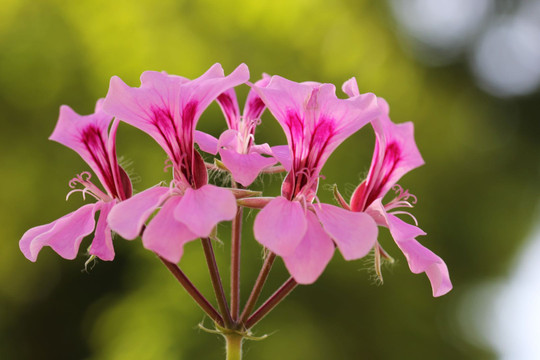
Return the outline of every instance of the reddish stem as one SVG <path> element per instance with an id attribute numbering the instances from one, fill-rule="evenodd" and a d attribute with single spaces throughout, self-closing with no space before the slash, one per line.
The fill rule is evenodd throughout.
<path id="1" fill-rule="evenodd" d="M 249 329 L 257 323 L 263 318 L 273 309 L 298 285 L 294 279 L 290 277 L 268 300 L 261 305 L 245 323 L 245 328 Z"/>
<path id="2" fill-rule="evenodd" d="M 162 257 L 158 256 L 163 263 L 184 288 L 188 293 L 208 316 L 213 319 L 214 322 L 221 326 L 224 326 L 223 318 L 217 311 L 200 292 L 177 265 L 168 261 Z"/>
<path id="3" fill-rule="evenodd" d="M 224 323 L 225 328 L 232 328 L 233 323 L 227 302 L 223 288 L 213 249 L 210 238 L 201 238 L 202 243 L 211 279 L 218 304 L 218 306 L 223 317 Z"/>
<path id="4" fill-rule="evenodd" d="M 269 273 L 271 269 L 276 256 L 274 253 L 270 252 L 266 258 L 264 262 L 255 284 L 249 298 L 241 315 L 240 320 L 241 323 L 245 323 L 253 310 L 260 295 L 264 285 L 268 277 Z"/>

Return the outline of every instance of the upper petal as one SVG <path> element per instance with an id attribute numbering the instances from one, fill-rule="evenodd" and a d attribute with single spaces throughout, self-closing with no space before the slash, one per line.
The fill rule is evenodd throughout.
<path id="1" fill-rule="evenodd" d="M 342 87 L 342 91 L 350 97 L 352 97 L 360 95 L 360 94 L 357 83 L 356 78 L 352 77 L 344 83 Z"/>
<path id="2" fill-rule="evenodd" d="M 84 237 L 92 233 L 95 226 L 94 216 L 97 204 L 87 204 L 51 223 L 33 228 L 29 230 L 24 234 L 19 243 L 20 248 L 27 259 L 35 262 L 39 253 L 44 246 L 49 246 L 62 257 L 66 259 L 74 259 L 77 255 L 80 244 Z"/>
<path id="3" fill-rule="evenodd" d="M 391 214 L 387 214 L 388 225 L 391 233 L 398 246 L 406 257 L 411 271 L 416 274 L 425 272 L 429 279 L 432 287 L 434 297 L 441 296 L 449 292 L 452 288 L 452 284 L 449 275 L 448 269 L 444 261 L 430 250 L 421 245 L 415 238 L 426 234 L 419 228 L 405 222 Z"/>
<path id="4" fill-rule="evenodd" d="M 110 161 L 116 154 L 111 154 L 110 143 L 108 136 L 108 129 L 113 119 L 112 116 L 104 112 L 101 108 L 102 98 L 97 102 L 95 113 L 88 115 L 79 115 L 68 106 L 64 105 L 60 108 L 59 118 L 54 130 L 49 139 L 68 147 L 77 152 L 88 164 L 96 174 L 109 194 L 116 194 L 116 186 L 114 174 L 118 167 L 115 161 Z"/>
<path id="5" fill-rule="evenodd" d="M 334 252 L 334 245 L 328 234 L 324 230 L 320 224 L 315 214 L 310 211 L 306 212 L 307 224 L 307 230 L 301 241 L 292 254 L 283 257 L 284 263 L 296 282 L 303 284 L 310 284 L 316 281 L 322 273 L 331 259 Z"/>
<path id="6" fill-rule="evenodd" d="M 226 220 L 231 220 L 235 217 L 237 208 L 235 196 L 229 190 L 212 185 L 205 185 L 197 189 L 188 188 L 174 210 L 174 217 L 179 221 L 183 223 L 195 234 L 199 237 L 208 237 L 217 223 Z"/>
<path id="7" fill-rule="evenodd" d="M 351 135 L 377 116 L 379 112 L 376 101 L 376 97 L 372 94 L 359 95 L 349 99 L 337 99 L 335 92 L 335 88 L 332 84 L 306 83 L 297 83 L 274 75 L 266 87 L 254 87 L 268 108 L 281 125 L 287 138 L 293 159 L 293 165 L 305 167 L 312 173 L 316 175 L 335 148 Z"/>
<path id="8" fill-rule="evenodd" d="M 384 99 L 379 98 L 378 103 L 382 113 L 379 117 L 372 122 L 373 127 L 376 135 L 376 141 L 374 153 L 366 182 L 365 199 L 363 199 L 364 207 L 368 207 L 375 199 L 382 198 L 397 182 L 406 173 L 424 164 L 424 161 L 416 145 L 414 138 L 414 127 L 412 122 L 396 124 L 391 121 L 388 115 L 388 105 Z"/>
<path id="9" fill-rule="evenodd" d="M 218 96 L 216 100 L 220 106 L 225 117 L 227 122 L 228 128 L 231 129 L 238 130 L 238 123 L 240 119 L 240 115 L 238 103 L 236 95 L 234 89 L 229 89 L 223 93 Z"/>
<path id="10" fill-rule="evenodd" d="M 230 172 L 234 180 L 244 186 L 249 186 L 257 177 L 262 170 L 267 167 L 275 164 L 276 160 L 273 158 L 265 157 L 256 153 L 244 154 L 240 154 L 232 150 L 222 149 L 221 148 L 220 153 L 222 161 Z"/>
<path id="11" fill-rule="evenodd" d="M 254 235 L 257 241 L 275 253 L 281 256 L 287 256 L 292 255 L 294 251 L 304 236 L 307 230 L 307 222 L 305 212 L 300 203 L 296 201 L 290 201 L 280 195 L 271 201 L 260 211 L 255 220 L 254 225 Z"/>
<path id="12" fill-rule="evenodd" d="M 266 107 L 264 103 L 260 97 L 254 89 L 251 89 L 247 97 L 243 113 L 245 121 L 249 121 L 259 119 L 264 111 Z M 266 87 L 269 83 L 271 79 L 269 75 L 264 73 L 262 79 L 259 80 L 253 85 L 259 87 Z"/>
<path id="13" fill-rule="evenodd" d="M 174 218 L 174 210 L 181 200 L 181 196 L 171 196 L 165 203 L 158 213 L 152 219 L 146 228 L 143 234 L 142 239 L 144 247 L 153 251 L 170 262 L 177 263 L 179 262 L 183 253 L 183 247 L 186 242 L 196 239 L 198 236 L 189 230 L 187 226 Z"/>
<path id="14" fill-rule="evenodd" d="M 124 238 L 130 240 L 134 239 L 139 236 L 143 226 L 148 218 L 160 205 L 169 195 L 169 187 L 156 186 L 139 193 L 132 197 L 115 205 L 110 212 L 107 220 L 110 227 Z"/>
<path id="15" fill-rule="evenodd" d="M 374 220 L 367 213 L 349 211 L 329 204 L 322 204 L 318 205 L 313 205 L 319 219 L 323 225 L 324 229 L 332 238 L 335 241 L 343 256 L 347 260 L 352 260 L 360 258 L 364 256 L 369 252 L 376 242 L 378 233 L 378 229 Z"/>
<path id="16" fill-rule="evenodd" d="M 246 81 L 249 77 L 249 72 L 244 63 L 228 76 L 224 76 L 222 67 L 217 63 L 204 74 L 195 80 L 187 80 L 183 78 L 155 72 L 145 72 L 141 77 L 141 87 L 132 89 L 116 76 L 111 79 L 109 91 L 103 105 L 105 111 L 138 128 L 152 136 L 164 149 L 175 163 L 180 164 L 183 156 L 189 156 L 193 142 L 193 133 L 200 115 L 215 98 L 225 91 Z"/>

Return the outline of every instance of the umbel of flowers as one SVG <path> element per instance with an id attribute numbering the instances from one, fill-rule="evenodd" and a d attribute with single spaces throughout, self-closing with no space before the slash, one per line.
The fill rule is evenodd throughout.
<path id="1" fill-rule="evenodd" d="M 94 233 L 88 254 L 106 261 L 114 260 L 113 233 L 129 241 L 141 237 L 143 246 L 157 256 L 215 324 L 215 331 L 227 338 L 227 359 L 240 359 L 242 339 L 253 339 L 250 329 L 291 292 L 299 284 L 312 284 L 321 275 L 337 249 L 347 261 L 374 256 L 375 270 L 382 280 L 381 261 L 391 258 L 377 241 L 379 227 L 387 228 L 406 259 L 413 273 L 426 273 L 434 296 L 442 296 L 452 289 L 447 267 L 442 259 L 421 244 L 416 238 L 426 234 L 419 228 L 415 217 L 408 211 L 416 202 L 416 197 L 397 184 L 403 175 L 424 163 L 414 139 L 412 122 L 396 124 L 389 119 L 389 107 L 385 100 L 370 93 L 360 94 L 354 77 L 344 83 L 343 90 L 348 98 L 337 98 L 334 85 L 311 82 L 296 83 L 279 76 L 263 75 L 263 79 L 250 83 L 248 67 L 243 63 L 226 77 L 219 63 L 194 80 L 149 70 L 142 74 L 140 87 L 130 87 L 117 77 L 112 77 L 106 98 L 98 100 L 94 114 L 81 116 L 67 106 L 61 106 L 58 122 L 50 138 L 76 151 L 87 163 L 99 181 L 91 181 L 90 171 L 78 175 L 68 183 L 73 189 L 68 194 L 79 192 L 96 200 L 50 223 L 27 230 L 20 241 L 20 248 L 25 257 L 34 262 L 43 247 L 47 245 L 65 259 L 75 259 L 83 238 Z M 358 186 L 348 202 L 333 185 L 336 204 L 321 203 L 317 195 L 324 164 L 336 148 L 351 135 L 370 124 L 375 134 L 375 147 L 368 175 Z M 121 121 L 149 134 L 165 151 L 173 177 L 134 195 L 129 177 L 118 163 L 115 146 L 116 132 Z M 266 249 L 263 265 L 244 307 L 240 302 L 240 263 L 243 211 L 246 207 L 260 210 L 256 216 L 253 229 L 254 238 Z M 200 239 L 216 297 L 217 308 L 199 291 L 178 266 L 186 243 Z M 212 240 L 217 238 L 216 225 L 224 221 L 232 221 L 231 248 L 231 294 L 226 296 L 215 259 Z M 288 145 L 256 144 L 256 129 L 266 108 L 284 130 Z M 215 100 L 225 116 L 227 129 L 218 138 L 196 129 L 202 113 Z M 255 310 L 261 291 L 277 255 L 281 257 L 291 277 Z M 284 178 L 280 194 L 262 194 L 248 188 L 261 173 L 283 173 Z M 209 183 L 209 169 L 229 173 L 230 187 Z M 241 114 L 235 91 L 242 83 L 251 87 Z M 216 156 L 213 163 L 205 162 L 199 151 Z M 414 225 L 396 215 L 405 215 Z M 387 196 L 393 189 L 396 195 Z"/>

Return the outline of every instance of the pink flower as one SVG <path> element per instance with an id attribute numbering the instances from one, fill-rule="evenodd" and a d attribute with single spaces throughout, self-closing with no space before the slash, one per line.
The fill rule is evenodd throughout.
<path id="1" fill-rule="evenodd" d="M 347 138 L 377 116 L 379 112 L 375 96 L 371 94 L 360 95 L 344 100 L 336 98 L 334 85 L 329 84 L 307 83 L 296 83 L 274 75 L 266 87 L 253 87 L 285 131 L 291 156 L 291 163 L 286 166 L 290 170 L 282 186 L 282 195 L 270 201 L 260 212 L 255 221 L 254 228 L 255 238 L 262 244 L 273 252 L 282 257 L 288 270 L 297 282 L 306 284 L 314 282 L 320 275 L 333 255 L 335 243 L 346 259 L 355 259 L 365 256 L 376 242 L 377 234 L 377 226 L 371 217 L 364 213 L 354 213 L 335 206 L 324 204 L 311 205 L 315 199 L 321 169 L 332 152 Z"/>
<path id="2" fill-rule="evenodd" d="M 424 164 L 423 160 L 414 140 L 414 131 L 412 122 L 394 124 L 389 117 L 389 106 L 384 100 L 379 98 L 378 102 L 382 110 L 382 115 L 372 122 L 376 137 L 375 149 L 370 169 L 366 180 L 357 187 L 351 199 L 350 207 L 341 200 L 342 205 L 354 212 L 364 212 L 372 216 L 378 225 L 387 227 L 398 246 L 404 254 L 413 273 L 425 272 L 429 279 L 433 290 L 433 296 L 440 296 L 449 292 L 452 288 L 447 267 L 443 260 L 416 240 L 416 237 L 426 234 L 418 227 L 407 223 L 394 215 L 403 214 L 410 216 L 417 226 L 417 221 L 410 213 L 398 209 L 403 207 L 412 208 L 417 198 L 396 184 L 401 177 L 408 172 Z M 343 89 L 350 96 L 357 96 L 359 92 L 354 77 L 344 84 Z M 382 200 L 392 187 L 396 189 L 397 197 L 383 205 Z M 382 250 L 377 243 L 376 257 Z"/>
<path id="3" fill-rule="evenodd" d="M 22 252 L 30 261 L 35 261 L 41 249 L 45 246 L 49 246 L 61 256 L 67 259 L 74 259 L 77 255 L 80 244 L 83 238 L 95 231 L 95 235 L 88 253 L 98 257 L 103 260 L 112 260 L 114 256 L 111 232 L 106 220 L 111 208 L 119 201 L 125 200 L 131 196 L 131 183 L 127 175 L 117 162 L 115 146 L 115 139 L 118 122 L 114 122 L 109 133 L 107 132 L 113 118 L 101 110 L 102 100 L 97 103 L 94 114 L 83 116 L 77 114 L 68 106 L 61 106 L 59 119 L 55 129 L 50 139 L 58 142 L 76 151 L 90 166 L 97 175 L 105 191 L 103 191 L 90 181 L 91 173 L 85 172 L 71 180 L 70 185 L 73 189 L 78 182 L 84 189 L 74 189 L 68 195 L 81 190 L 83 197 L 88 194 L 99 200 L 95 203 L 84 205 L 77 210 L 51 223 L 30 229 L 22 237 L 19 244 Z M 96 226 L 94 216 L 97 211 L 100 212 Z"/>
<path id="4" fill-rule="evenodd" d="M 104 108 L 107 112 L 147 133 L 155 139 L 167 153 L 173 168 L 173 180 L 170 187 L 157 186 L 146 190 L 119 204 L 112 210 L 108 218 L 110 226 L 124 238 L 133 239 L 140 235 L 144 224 L 152 213 L 161 206 L 162 208 L 147 226 L 142 237 L 144 246 L 172 262 L 179 262 L 184 244 L 199 237 L 208 237 L 218 222 L 232 219 L 236 213 L 236 201 L 234 195 L 228 190 L 207 184 L 207 173 L 203 159 L 194 147 L 194 142 L 199 142 L 204 149 L 209 135 L 196 131 L 196 124 L 201 114 L 219 95 L 233 87 L 246 82 L 249 77 L 247 66 L 242 64 L 228 76 L 224 76 L 223 70 L 219 64 L 215 64 L 205 74 L 194 80 L 152 71 L 144 72 L 141 77 L 141 87 L 132 89 L 116 76 L 111 79 L 109 91 L 104 103 Z"/>
<path id="5" fill-rule="evenodd" d="M 271 166 L 277 162 L 273 150 L 279 151 L 283 146 L 271 147 L 267 144 L 257 145 L 254 142 L 255 129 L 260 122 L 260 118 L 266 107 L 257 93 L 252 89 L 248 95 L 242 116 L 240 116 L 238 102 L 236 96 L 235 91 L 232 89 L 218 96 L 217 100 L 227 120 L 228 129 L 220 137 L 216 144 L 218 149 L 223 163 L 231 173 L 234 180 L 244 186 L 250 185 L 262 170 Z M 254 84 L 254 86 L 263 87 L 267 85 L 270 81 L 270 76 L 263 73 L 263 78 Z M 269 155 L 273 157 L 266 157 L 262 155 Z"/>

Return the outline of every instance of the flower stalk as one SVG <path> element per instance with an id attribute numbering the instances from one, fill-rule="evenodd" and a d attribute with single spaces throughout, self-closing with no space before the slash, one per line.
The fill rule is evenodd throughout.
<path id="1" fill-rule="evenodd" d="M 253 313 L 248 319 L 245 323 L 245 327 L 249 329 L 259 322 L 261 320 L 283 300 L 287 296 L 291 293 L 298 284 L 294 279 L 295 278 L 290 277 L 274 294 Z"/>
<path id="2" fill-rule="evenodd" d="M 168 261 L 161 257 L 159 258 L 167 268 L 175 277 L 188 293 L 208 316 L 215 322 L 221 326 L 223 326 L 224 322 L 222 317 L 217 311 L 192 283 L 183 272 L 177 265 Z"/>
<path id="3" fill-rule="evenodd" d="M 221 279 L 217 265 L 211 241 L 209 238 L 202 238 L 201 240 L 207 263 L 212 283 L 219 308 L 223 318 L 224 327 L 228 328 L 232 328 L 233 322 L 229 309 L 223 288 Z"/>
<path id="4" fill-rule="evenodd" d="M 252 291 L 241 315 L 241 323 L 245 323 L 253 310 L 260 295 L 262 291 L 264 285 L 267 279 L 273 264 L 275 260 L 276 255 L 270 252 L 265 259 Z"/>
<path id="5" fill-rule="evenodd" d="M 233 322 L 237 322 L 239 317 L 240 307 L 240 268 L 241 246 L 242 220 L 243 216 L 243 207 L 238 207 L 237 213 L 232 223 L 231 258 L 231 314 Z"/>

